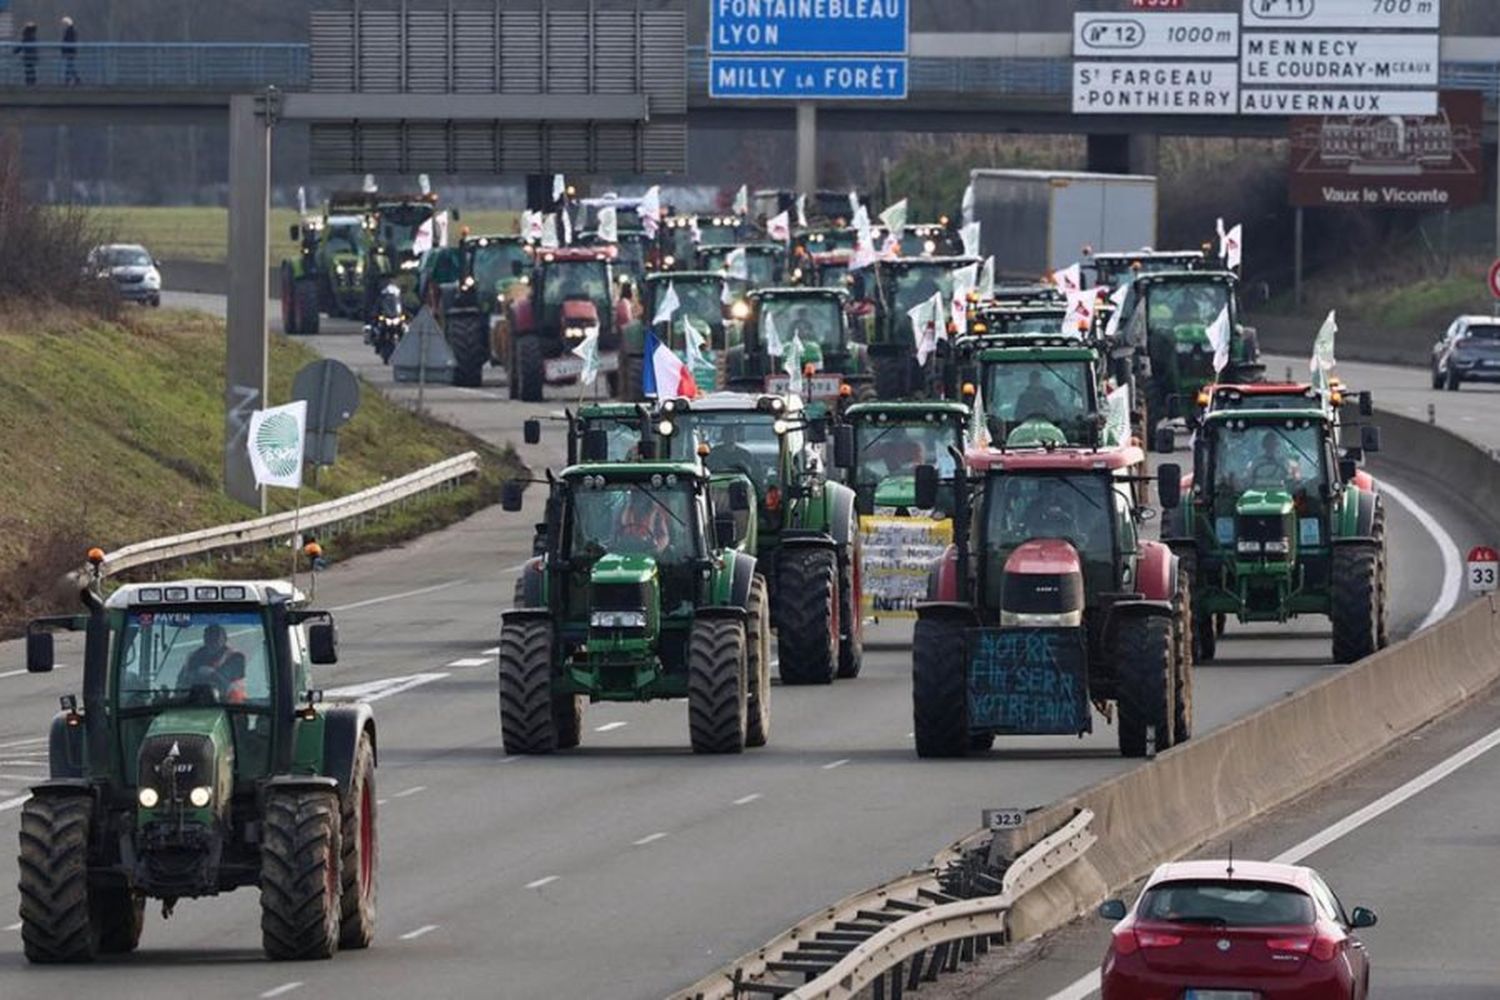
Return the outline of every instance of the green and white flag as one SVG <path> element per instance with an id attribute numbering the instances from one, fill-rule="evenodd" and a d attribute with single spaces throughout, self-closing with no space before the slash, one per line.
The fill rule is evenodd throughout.
<path id="1" fill-rule="evenodd" d="M 771 357 L 781 357 L 785 349 L 772 314 L 768 311 L 764 316 L 762 327 L 762 333 L 766 354 Z"/>
<path id="2" fill-rule="evenodd" d="M 975 393 L 972 401 L 966 436 L 968 447 L 987 448 L 992 444 L 989 431 L 987 417 L 984 404 L 982 383 L 975 385 Z"/>
<path id="3" fill-rule="evenodd" d="M 1338 328 L 1336 322 L 1336 311 L 1331 310 L 1324 322 L 1316 338 L 1310 363 L 1310 369 L 1313 374 L 1315 382 L 1321 386 L 1327 385 L 1329 375 L 1335 367 L 1335 339 Z"/>
<path id="4" fill-rule="evenodd" d="M 1214 370 L 1216 376 L 1227 367 L 1230 359 L 1231 338 L 1232 334 L 1228 306 L 1225 306 L 1207 330 L 1207 338 L 1214 351 Z"/>
<path id="5" fill-rule="evenodd" d="M 248 454 L 257 485 L 301 488 L 307 407 L 307 400 L 299 400 L 285 405 L 256 411 L 250 415 L 247 438 Z"/>
<path id="6" fill-rule="evenodd" d="M 599 342 L 599 329 L 597 325 L 589 328 L 584 338 L 579 344 L 572 348 L 570 353 L 580 358 L 583 362 L 583 367 L 580 373 L 578 382 L 580 389 L 585 391 L 594 384 L 600 371 Z"/>
<path id="7" fill-rule="evenodd" d="M 979 278 L 978 289 L 981 301 L 987 301 L 995 297 L 995 261 L 992 255 L 985 259 Z"/>
<path id="8" fill-rule="evenodd" d="M 1131 425 L 1131 400 L 1129 383 L 1125 383 L 1109 393 L 1106 399 L 1106 419 L 1104 435 L 1106 445 L 1123 445 L 1129 440 Z"/>
<path id="9" fill-rule="evenodd" d="M 908 199 L 904 198 L 884 210 L 879 217 L 888 232 L 899 240 L 906 226 L 908 217 Z"/>
<path id="10" fill-rule="evenodd" d="M 733 203 L 733 210 L 734 214 L 742 216 L 747 215 L 749 211 L 749 194 L 747 185 L 742 184 L 736 193 Z"/>
<path id="11" fill-rule="evenodd" d="M 977 222 L 972 222 L 964 225 L 961 230 L 961 238 L 963 245 L 963 251 L 966 256 L 979 256 L 981 237 L 981 224 Z"/>
<path id="12" fill-rule="evenodd" d="M 793 338 L 783 360 L 783 369 L 788 377 L 787 393 L 801 396 L 804 389 L 803 362 L 803 345 L 799 335 L 794 334 Z"/>

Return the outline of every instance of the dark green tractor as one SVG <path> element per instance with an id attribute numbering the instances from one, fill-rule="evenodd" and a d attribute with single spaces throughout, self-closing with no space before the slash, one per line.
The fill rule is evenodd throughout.
<path id="1" fill-rule="evenodd" d="M 319 331 L 321 314 L 354 319 L 364 319 L 366 301 L 365 278 L 372 248 L 369 230 L 360 203 L 349 204 L 336 197 L 321 215 L 305 215 L 300 222 L 291 226 L 290 235 L 299 248 L 297 256 L 282 262 L 280 270 L 280 297 L 283 333 L 290 335 L 315 335 Z"/>
<path id="2" fill-rule="evenodd" d="M 696 255 L 696 269 L 704 271 L 727 271 L 729 255 L 739 248 L 745 251 L 745 278 L 731 277 L 737 293 L 741 294 L 755 289 L 779 286 L 785 283 L 788 271 L 788 252 L 785 244 L 774 242 L 757 242 L 732 245 L 701 244 Z"/>
<path id="3" fill-rule="evenodd" d="M 1213 381 L 1246 382 L 1259 380 L 1263 373 L 1254 331 L 1241 325 L 1236 276 L 1230 272 L 1205 270 L 1151 273 L 1135 279 L 1120 311 L 1124 340 L 1133 347 L 1142 363 L 1138 378 L 1146 415 L 1146 437 L 1155 444 L 1157 426 L 1168 419 L 1183 418 L 1192 423 L 1197 395 Z M 1215 349 L 1210 340 L 1210 328 L 1225 309 L 1228 313 L 1230 337 L 1228 364 L 1222 372 L 1215 372 Z"/>
<path id="4" fill-rule="evenodd" d="M 1086 277 L 1086 286 L 1112 290 L 1141 276 L 1159 273 L 1224 269 L 1222 260 L 1206 250 L 1186 251 L 1158 251 L 1146 249 L 1140 251 L 1119 253 L 1113 252 L 1093 254 L 1086 257 L 1081 270 Z"/>
<path id="5" fill-rule="evenodd" d="M 491 333 L 492 319 L 504 311 L 514 287 L 526 288 L 517 273 L 531 267 L 526 242 L 517 236 L 464 236 L 456 246 L 435 249 L 424 256 L 419 272 L 420 298 L 433 305 L 455 361 L 454 384 L 468 388 L 482 385 L 484 366 L 492 361 L 496 352 Z"/>
<path id="6" fill-rule="evenodd" d="M 868 348 L 856 338 L 847 313 L 848 296 L 842 290 L 821 288 L 761 289 L 750 293 L 739 343 L 728 350 L 725 368 L 726 384 L 732 391 L 784 393 L 790 380 L 784 364 L 795 338 L 801 344 L 802 354 L 797 363 L 805 370 L 810 367 L 813 374 L 804 376 L 803 399 L 825 402 L 872 399 L 875 393 Z M 769 354 L 769 333 L 773 328 L 783 353 L 779 357 Z"/>
<path id="7" fill-rule="evenodd" d="M 951 401 L 877 401 L 852 404 L 842 412 L 841 427 L 836 430 L 835 464 L 843 471 L 845 483 L 855 490 L 857 511 L 863 515 L 879 511 L 908 512 L 916 508 L 914 471 L 919 465 L 933 464 L 950 480 L 957 460 L 953 454 L 964 449 L 972 411 L 964 404 Z M 939 508 L 951 513 L 951 503 L 939 502 Z"/>
<path id="8" fill-rule="evenodd" d="M 868 341 L 877 397 L 883 400 L 906 398 L 927 387 L 927 374 L 917 363 L 917 347 L 909 311 L 939 294 L 945 304 L 951 300 L 953 288 L 953 272 L 978 261 L 974 257 L 916 257 L 881 261 L 876 265 L 875 308 Z M 938 322 L 946 324 L 946 310 Z"/>
<path id="9" fill-rule="evenodd" d="M 863 636 L 860 565 L 861 549 L 853 490 L 828 479 L 815 446 L 826 440 L 826 420 L 809 416 L 797 397 L 719 392 L 696 400 L 666 400 L 658 409 L 656 430 L 663 452 L 684 460 L 698 459 L 715 476 L 742 475 L 752 483 L 757 501 L 756 554 L 770 590 L 772 621 L 778 633 L 780 678 L 786 684 L 829 683 L 836 677 L 857 677 L 862 664 Z"/>
<path id="10" fill-rule="evenodd" d="M 769 610 L 766 584 L 753 556 L 735 547 L 752 506 L 747 484 L 727 487 L 724 508 L 715 507 L 712 478 L 700 465 L 681 462 L 582 463 L 551 479 L 538 553 L 523 569 L 515 609 L 502 614 L 499 661 L 499 704 L 505 752 L 535 754 L 576 747 L 580 743 L 584 700 L 626 702 L 687 699 L 691 747 L 697 753 L 733 753 L 766 743 L 770 724 Z M 519 484 L 511 485 L 502 499 L 507 510 L 521 509 Z"/>
<path id="11" fill-rule="evenodd" d="M 741 321 L 734 316 L 733 308 L 725 304 L 728 282 L 723 273 L 716 271 L 673 271 L 650 274 L 645 280 L 642 291 L 642 321 L 627 328 L 621 343 L 622 396 L 628 399 L 643 399 L 642 373 L 645 365 L 645 335 L 649 322 L 656 316 L 669 287 L 675 291 L 679 306 L 670 324 L 655 324 L 657 340 L 687 361 L 686 326 L 688 320 L 707 340 L 702 352 L 703 363 L 692 368 L 696 384 L 704 391 L 712 391 L 722 385 L 722 370 L 726 350 L 738 341 Z"/>
<path id="12" fill-rule="evenodd" d="M 1387 609 L 1385 516 L 1374 482 L 1358 466 L 1364 455 L 1380 450 L 1379 428 L 1362 425 L 1360 447 L 1338 452 L 1336 415 L 1316 399 L 1308 399 L 1303 409 L 1268 405 L 1262 409 L 1240 407 L 1212 410 L 1204 416 L 1194 439 L 1193 478 L 1181 487 L 1182 505 L 1163 522 L 1162 537 L 1177 551 L 1193 579 L 1193 605 L 1198 657 L 1212 660 L 1224 621 L 1232 615 L 1242 622 L 1284 622 L 1304 614 L 1326 615 L 1331 620 L 1334 661 L 1349 664 L 1385 646 Z M 1256 396 L 1246 395 L 1244 401 L 1252 406 Z"/>
<path id="13" fill-rule="evenodd" d="M 1065 444 L 1084 446 L 1102 443 L 1105 424 L 1105 357 L 1093 343 L 1054 335 L 982 339 L 970 345 L 960 340 L 954 352 L 973 366 L 972 382 L 980 394 L 990 440 L 998 446 L 1011 444 L 1011 439 L 1030 425 L 1047 424 L 1059 431 Z M 1119 439 L 1111 444 L 1129 443 Z"/>
<path id="14" fill-rule="evenodd" d="M 671 214 L 663 220 L 657 236 L 656 257 L 656 269 L 664 271 L 691 270 L 697 266 L 697 250 L 700 245 L 734 245 L 745 235 L 743 220 L 735 215 L 716 216 L 687 214 Z"/>
<path id="15" fill-rule="evenodd" d="M 70 694 L 51 724 L 49 779 L 34 786 L 21 814 L 20 852 L 21 930 L 27 959 L 42 963 L 79 962 L 133 950 L 139 941 L 147 898 L 160 899 L 166 916 L 180 899 L 217 895 L 243 886 L 260 886 L 263 950 L 275 959 L 327 958 L 340 948 L 367 948 L 373 937 L 376 912 L 376 728 L 370 708 L 364 703 L 326 704 L 312 683 L 310 667 L 337 659 L 335 628 L 327 612 L 312 610 L 286 582 L 186 581 L 123 585 L 105 601 L 90 589 L 82 594 L 87 613 L 32 621 L 27 638 L 27 670 L 46 673 L 54 666 L 53 630 L 83 631 L 82 705 Z"/>

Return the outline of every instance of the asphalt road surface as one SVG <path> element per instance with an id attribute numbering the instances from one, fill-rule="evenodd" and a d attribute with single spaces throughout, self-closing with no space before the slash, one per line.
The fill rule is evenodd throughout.
<path id="1" fill-rule="evenodd" d="M 500 750 L 494 663 L 497 618 L 530 545 L 532 518 L 491 510 L 403 548 L 334 565 L 317 580 L 318 602 L 339 612 L 343 662 L 318 676 L 322 687 L 377 698 L 381 853 L 380 924 L 374 948 L 314 964 L 270 964 L 259 953 L 258 902 L 253 890 L 181 904 L 171 921 L 151 913 L 139 953 L 90 967 L 32 968 L 21 955 L 18 927 L 0 922 L 0 997 L 204 995 L 217 997 L 358 996 L 653 998 L 686 984 L 828 902 L 926 861 L 936 849 L 975 827 L 984 806 L 1039 806 L 1129 766 L 1114 754 L 1114 734 L 1103 724 L 1087 739 L 1006 739 L 987 757 L 955 762 L 918 762 L 911 745 L 908 624 L 884 623 L 868 633 L 864 674 L 828 688 L 775 691 L 771 745 L 735 758 L 695 758 L 687 749 L 686 710 L 680 703 L 591 707 L 581 750 L 543 758 L 508 758 Z M 1330 674 L 1326 623 L 1305 620 L 1288 629 L 1232 628 L 1215 664 L 1197 675 L 1197 727 L 1206 731 Z M 1452 605 L 1448 558 L 1428 527 L 1462 550 L 1486 532 L 1441 486 L 1413 477 L 1395 481 L 1426 524 L 1404 504 L 1391 505 L 1394 623 L 1405 632 Z M 20 643 L 0 644 L 0 837 L 13 844 L 25 783 L 45 772 L 44 734 L 58 696 L 78 689 L 77 656 L 50 677 L 24 674 Z M 433 386 L 425 395 L 431 411 L 493 441 L 518 440 L 521 421 L 563 406 L 510 403 L 497 384 L 476 391 Z M 310 343 L 389 389 L 389 377 L 350 325 L 335 325 Z M 536 469 L 561 457 L 561 426 L 540 448 L 520 451 Z M 16 911 L 14 882 L 0 881 L 0 913 Z"/>

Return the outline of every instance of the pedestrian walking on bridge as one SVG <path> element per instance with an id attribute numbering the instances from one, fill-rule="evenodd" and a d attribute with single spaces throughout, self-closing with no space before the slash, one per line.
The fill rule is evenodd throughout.
<path id="1" fill-rule="evenodd" d="M 37 49 L 38 27 L 35 21 L 28 21 L 23 27 L 19 43 L 14 47 L 13 52 L 21 56 L 25 86 L 34 86 L 37 81 L 37 69 L 38 53 Z"/>
<path id="2" fill-rule="evenodd" d="M 77 58 L 78 32 L 72 17 L 64 15 L 61 19 L 61 24 L 63 28 L 61 50 L 64 77 L 63 81 L 65 85 L 77 85 L 82 82 L 77 69 Z"/>

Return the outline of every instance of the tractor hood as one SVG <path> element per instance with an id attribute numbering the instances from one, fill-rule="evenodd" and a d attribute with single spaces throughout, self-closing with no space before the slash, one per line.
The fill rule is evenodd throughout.
<path id="1" fill-rule="evenodd" d="M 915 506 L 915 475 L 903 474 L 884 477 L 877 483 L 874 496 L 875 507 L 888 507 L 909 508 Z"/>
<path id="2" fill-rule="evenodd" d="M 1036 447 L 1060 447 L 1068 445 L 1067 436 L 1054 424 L 1044 419 L 1032 419 L 1024 422 L 1009 432 L 1005 444 L 1006 449 Z"/>
<path id="3" fill-rule="evenodd" d="M 608 554 L 599 559 L 594 565 L 591 572 L 591 583 L 595 585 L 606 584 L 643 584 L 650 583 L 656 579 L 658 571 L 657 563 L 654 558 L 648 556 Z"/>
<path id="4" fill-rule="evenodd" d="M 1062 539 L 1034 539 L 1019 546 L 1007 557 L 1004 568 L 1001 599 L 1001 627 L 1081 627 L 1085 604 L 1085 591 L 1082 561 L 1074 545 Z"/>
<path id="5" fill-rule="evenodd" d="M 141 809 L 139 818 L 142 824 L 156 818 L 185 816 L 206 821 L 227 807 L 232 789 L 234 746 L 231 725 L 225 711 L 217 707 L 169 709 L 156 716 L 151 722 L 141 742 L 138 754 L 137 788 L 155 790 L 157 801 L 153 807 Z M 210 789 L 210 797 L 203 807 L 194 806 L 189 799 L 194 788 Z"/>
<path id="6" fill-rule="evenodd" d="M 596 305 L 593 301 L 570 299 L 562 303 L 560 316 L 563 324 L 569 326 L 597 326 L 599 322 L 599 313 Z"/>
<path id="7" fill-rule="evenodd" d="M 1287 493 L 1280 490 L 1263 491 L 1251 490 L 1241 495 L 1236 503 L 1235 512 L 1238 517 L 1281 517 L 1291 514 L 1294 508 L 1293 498 Z"/>

